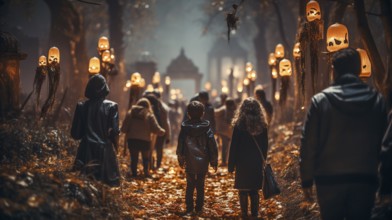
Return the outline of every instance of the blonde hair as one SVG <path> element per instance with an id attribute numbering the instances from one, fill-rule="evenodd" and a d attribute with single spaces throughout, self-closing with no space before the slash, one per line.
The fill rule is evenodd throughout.
<path id="1" fill-rule="evenodd" d="M 268 125 L 266 118 L 266 114 L 264 109 L 260 103 L 255 99 L 250 97 L 242 101 L 239 109 L 236 112 L 232 122 L 233 127 L 236 126 L 241 129 L 248 131 L 252 135 L 256 135 L 260 134 L 266 130 Z"/>

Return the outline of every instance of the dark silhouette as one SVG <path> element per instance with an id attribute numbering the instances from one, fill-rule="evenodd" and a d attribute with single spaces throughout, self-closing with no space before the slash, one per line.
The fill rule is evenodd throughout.
<path id="1" fill-rule="evenodd" d="M 256 87 L 254 91 L 254 97 L 261 103 L 264 108 L 266 112 L 268 117 L 267 118 L 268 123 L 270 123 L 272 119 L 273 113 L 273 107 L 271 103 L 266 99 L 266 95 L 264 89 L 261 87 Z"/>
<path id="2" fill-rule="evenodd" d="M 378 155 L 380 151 L 382 137 L 384 133 L 387 121 L 384 103 L 380 94 L 361 81 L 358 76 L 360 72 L 360 57 L 357 51 L 351 48 L 347 48 L 337 52 L 333 55 L 332 62 L 334 70 L 334 84 L 321 92 L 313 96 L 304 127 L 300 155 L 301 159 L 300 166 L 302 185 L 306 199 L 311 200 L 313 183 L 316 182 L 317 196 L 322 218 L 326 220 L 333 219 L 369 219 L 374 202 L 377 183 L 378 165 Z"/>
<path id="3" fill-rule="evenodd" d="M 118 108 L 117 103 L 104 99 L 109 93 L 109 89 L 103 76 L 99 75 L 95 75 L 89 79 L 85 92 L 85 97 L 89 99 L 77 104 L 72 125 L 71 134 L 74 139 L 81 140 L 75 160 L 74 167 L 75 170 L 80 170 L 87 175 L 92 175 L 97 179 L 111 186 L 120 186 L 120 175 L 115 151 L 118 147 L 119 124 L 118 123 Z"/>
<path id="4" fill-rule="evenodd" d="M 235 183 L 234 188 L 239 189 L 239 197 L 242 217 L 246 218 L 248 214 L 248 197 L 250 197 L 251 203 L 251 213 L 252 217 L 258 217 L 259 199 L 258 190 L 262 188 L 263 174 L 263 166 L 264 162 L 261 157 L 258 148 L 263 152 L 265 158 L 267 158 L 268 144 L 268 135 L 266 115 L 260 103 L 254 98 L 250 97 L 243 101 L 233 120 L 233 124 L 234 128 L 230 148 L 228 170 L 231 173 L 235 171 Z"/>

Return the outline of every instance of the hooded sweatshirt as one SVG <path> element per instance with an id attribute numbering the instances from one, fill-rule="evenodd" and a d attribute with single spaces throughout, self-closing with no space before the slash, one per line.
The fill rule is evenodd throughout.
<path id="1" fill-rule="evenodd" d="M 359 79 L 359 77 L 352 74 L 344 74 L 336 80 L 334 84 L 313 97 L 305 123 L 302 138 L 300 168 L 301 172 L 302 186 L 307 187 L 311 186 L 314 179 L 317 184 L 328 184 L 354 182 L 358 182 L 377 183 L 377 177 L 378 157 L 380 149 L 382 137 L 386 127 L 386 112 L 383 100 L 380 94 Z"/>

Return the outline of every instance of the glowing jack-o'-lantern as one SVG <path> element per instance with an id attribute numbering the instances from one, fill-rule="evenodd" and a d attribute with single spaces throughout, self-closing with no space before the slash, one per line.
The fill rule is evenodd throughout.
<path id="1" fill-rule="evenodd" d="M 142 78 L 140 73 L 136 72 L 132 74 L 131 77 L 131 85 L 140 86 L 140 83 Z"/>
<path id="2" fill-rule="evenodd" d="M 284 46 L 281 44 L 277 44 L 275 50 L 275 57 L 279 59 L 284 58 Z"/>
<path id="3" fill-rule="evenodd" d="M 48 63 L 50 64 L 56 62 L 56 63 L 60 63 L 60 52 L 58 48 L 56 47 L 52 47 L 49 49 L 48 56 Z"/>
<path id="4" fill-rule="evenodd" d="M 349 45 L 349 39 L 348 30 L 346 26 L 342 24 L 336 23 L 335 23 L 328 28 L 327 33 L 327 50 L 330 52 L 335 52 L 342 49 L 347 48 Z"/>
<path id="5" fill-rule="evenodd" d="M 368 55 L 366 51 L 367 50 L 365 50 L 358 48 L 357 51 L 359 52 L 361 60 L 361 72 L 359 76 L 362 77 L 367 78 L 371 76 L 371 63 Z"/>
<path id="6" fill-rule="evenodd" d="M 293 57 L 296 59 L 300 58 L 301 56 L 300 43 L 298 42 L 294 45 L 293 52 Z"/>
<path id="7" fill-rule="evenodd" d="M 100 71 L 100 60 L 96 57 L 92 57 L 89 62 L 89 73 L 92 75 L 98 74 Z"/>
<path id="8" fill-rule="evenodd" d="M 279 66 L 279 70 L 280 70 L 279 72 L 280 76 L 291 76 L 292 74 L 292 69 L 290 60 L 286 59 L 284 59 L 280 61 Z"/>
<path id="9" fill-rule="evenodd" d="M 273 66 L 271 74 L 273 79 L 277 79 L 278 77 L 278 73 L 276 68 L 274 67 Z"/>
<path id="10" fill-rule="evenodd" d="M 105 62 L 110 62 L 111 58 L 111 54 L 109 50 L 105 50 L 102 54 L 102 61 Z"/>
<path id="11" fill-rule="evenodd" d="M 110 48 L 110 46 L 108 38 L 104 36 L 103 36 L 99 38 L 98 43 L 98 50 L 100 51 L 109 50 Z"/>
<path id="12" fill-rule="evenodd" d="M 306 8 L 307 21 L 312 22 L 310 21 L 319 20 L 321 19 L 321 12 L 319 3 L 316 1 L 312 0 L 307 3 Z"/>
<path id="13" fill-rule="evenodd" d="M 269 56 L 268 63 L 270 66 L 275 65 L 276 65 L 276 60 L 275 53 L 270 53 Z"/>
<path id="14" fill-rule="evenodd" d="M 41 66 L 46 66 L 47 64 L 47 60 L 46 56 L 42 55 L 39 57 L 39 60 L 38 65 Z"/>

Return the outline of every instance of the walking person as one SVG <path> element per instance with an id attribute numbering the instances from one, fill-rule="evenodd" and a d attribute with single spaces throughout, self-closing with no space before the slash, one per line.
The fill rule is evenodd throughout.
<path id="1" fill-rule="evenodd" d="M 233 120 L 233 126 L 234 128 L 230 147 L 229 156 L 228 171 L 232 174 L 235 170 L 235 181 L 234 188 L 239 189 L 239 198 L 241 210 L 241 216 L 245 218 L 248 216 L 248 199 L 250 196 L 251 206 L 251 213 L 252 217 L 257 217 L 259 208 L 259 191 L 262 187 L 263 175 L 263 166 L 264 162 L 261 156 L 261 152 L 265 158 L 267 158 L 268 144 L 267 116 L 262 106 L 256 99 L 249 97 L 243 101 Z"/>
<path id="2" fill-rule="evenodd" d="M 334 53 L 332 60 L 334 75 L 334 83 L 326 89 L 312 97 L 311 104 L 306 117 L 301 143 L 300 156 L 300 166 L 301 178 L 305 199 L 312 200 L 312 187 L 315 182 L 317 193 L 317 200 L 320 207 L 322 220 L 337 220 L 344 219 L 361 220 L 370 219 L 371 211 L 374 204 L 377 181 L 380 148 L 387 121 L 384 103 L 380 94 L 366 84 L 362 82 L 358 75 L 361 71 L 361 64 L 360 57 L 357 51 L 351 48 L 347 48 Z"/>
<path id="3" fill-rule="evenodd" d="M 210 126 L 210 122 L 206 120 L 201 120 L 204 113 L 204 105 L 198 101 L 193 101 L 187 105 L 187 112 L 189 119 L 183 122 L 181 128 L 176 152 L 180 166 L 186 170 L 186 179 L 187 183 L 186 190 L 186 213 L 193 212 L 194 208 L 198 214 L 202 212 L 204 204 L 204 194 L 205 178 L 209 164 L 214 168 L 215 172 L 217 171 L 217 163 L 218 155 L 216 142 L 214 138 L 214 134 Z M 194 205 L 194 200 L 193 196 L 195 188 L 197 192 L 196 201 L 196 208 Z"/>
<path id="4" fill-rule="evenodd" d="M 128 147 L 130 152 L 130 167 L 132 172 L 132 176 L 135 177 L 137 176 L 137 167 L 139 155 L 141 152 L 143 161 L 143 169 L 145 177 L 150 177 L 149 171 L 150 169 L 149 164 L 150 160 L 151 142 L 151 134 L 154 133 L 162 137 L 165 133 L 165 130 L 160 127 L 152 111 L 150 103 L 147 98 L 140 98 L 136 104 L 131 107 L 126 116 L 122 124 L 121 131 L 126 134 L 126 139 L 128 143 Z"/>
<path id="5" fill-rule="evenodd" d="M 271 103 L 267 100 L 265 92 L 262 86 L 260 85 L 256 87 L 254 91 L 254 97 L 261 103 L 265 110 L 265 113 L 266 111 L 268 117 L 267 118 L 268 124 L 270 124 L 272 119 L 273 113 L 273 107 Z"/>
<path id="6" fill-rule="evenodd" d="M 77 140 L 81 140 L 74 163 L 74 170 L 80 170 L 85 174 L 93 177 L 111 186 L 120 186 L 120 175 L 115 150 L 117 151 L 118 145 L 119 126 L 118 121 L 118 104 L 104 98 L 110 93 L 105 78 L 101 75 L 95 75 L 89 79 L 85 92 L 85 96 L 88 100 L 78 103 L 76 107 L 71 130 L 71 136 Z"/>

